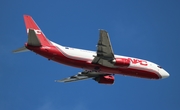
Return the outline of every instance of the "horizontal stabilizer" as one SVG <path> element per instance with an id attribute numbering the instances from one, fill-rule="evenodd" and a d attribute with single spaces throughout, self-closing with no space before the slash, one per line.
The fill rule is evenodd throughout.
<path id="1" fill-rule="evenodd" d="M 23 46 L 23 47 L 17 49 L 13 51 L 13 53 L 17 53 L 29 51 L 26 47 Z"/>
<path id="2" fill-rule="evenodd" d="M 32 29 L 27 30 L 29 31 L 28 34 L 28 45 L 35 46 L 41 46 L 40 40 L 38 38 L 34 30 Z"/>

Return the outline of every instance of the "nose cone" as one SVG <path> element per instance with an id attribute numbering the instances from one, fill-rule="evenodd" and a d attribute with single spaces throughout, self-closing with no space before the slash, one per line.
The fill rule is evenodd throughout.
<path id="1" fill-rule="evenodd" d="M 168 72 L 163 69 L 159 69 L 161 70 L 159 72 L 162 78 L 163 79 L 169 77 L 170 75 Z"/>

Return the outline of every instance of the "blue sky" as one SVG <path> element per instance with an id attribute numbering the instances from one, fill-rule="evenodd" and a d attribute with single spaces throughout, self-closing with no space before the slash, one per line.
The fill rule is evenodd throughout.
<path id="1" fill-rule="evenodd" d="M 104 0 L 77 0 L 72 1 L 68 0 L 64 1 L 56 0 L 47 1 L 43 0 L 31 0 L 27 1 L 23 0 L 16 1 L 12 0 L 1 1 L 0 20 L 0 89 L 0 110 L 93 110 L 91 109 L 98 110 L 100 109 L 105 110 L 135 110 L 180 110 L 180 90 L 179 86 L 180 82 L 179 66 L 180 46 L 180 2 L 177 0 L 135 0 L 116 0 L 112 1 Z M 120 75 L 116 75 L 115 84 L 111 86 L 107 85 L 101 85 L 92 80 L 81 81 L 73 83 L 55 83 L 54 80 L 64 78 L 73 75 L 82 70 L 77 68 L 70 67 L 50 61 L 34 53 L 29 52 L 18 54 L 13 54 L 11 51 L 23 45 L 27 41 L 27 36 L 23 18 L 23 14 L 27 14 L 31 15 L 48 38 L 53 41 L 62 45 L 91 50 L 96 50 L 96 46 L 99 36 L 98 29 L 104 29 L 108 31 L 110 36 L 112 45 L 115 53 L 117 54 L 136 57 L 149 60 L 160 65 L 168 71 L 171 75 L 169 78 L 161 80 L 150 80 L 131 77 L 125 77 Z"/>

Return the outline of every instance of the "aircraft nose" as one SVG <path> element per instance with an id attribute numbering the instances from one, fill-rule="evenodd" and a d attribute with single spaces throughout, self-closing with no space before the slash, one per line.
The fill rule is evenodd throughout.
<path id="1" fill-rule="evenodd" d="M 159 71 L 162 78 L 163 79 L 169 77 L 170 75 L 168 72 L 163 69 L 159 69 L 161 70 Z"/>

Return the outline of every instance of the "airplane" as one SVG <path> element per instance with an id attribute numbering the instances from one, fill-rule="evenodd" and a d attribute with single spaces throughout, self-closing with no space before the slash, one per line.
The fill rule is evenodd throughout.
<path id="1" fill-rule="evenodd" d="M 152 62 L 145 60 L 137 58 L 130 57 L 119 55 L 115 55 L 113 51 L 109 36 L 109 35 L 106 30 L 100 29 L 99 32 L 99 40 L 97 44 L 97 49 L 96 51 L 92 51 L 81 49 L 63 46 L 49 40 L 38 26 L 31 16 L 27 15 L 24 15 L 24 20 L 25 22 L 28 39 L 24 46 L 20 48 L 13 51 L 15 53 L 24 52 L 29 50 L 46 58 L 53 61 L 70 66 L 80 68 L 84 71 L 77 73 L 78 74 L 63 79 L 57 80 L 55 81 L 58 82 L 70 82 L 82 80 L 87 79 L 92 79 L 101 84 L 109 84 L 109 85 L 113 84 L 115 79 L 113 75 L 118 74 L 128 76 L 132 76 L 141 78 L 152 79 L 161 79 L 166 78 L 170 76 L 168 72 L 166 71 L 160 66 Z"/>

